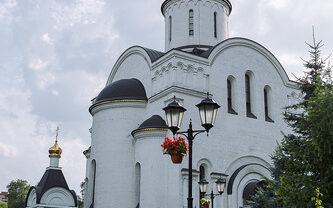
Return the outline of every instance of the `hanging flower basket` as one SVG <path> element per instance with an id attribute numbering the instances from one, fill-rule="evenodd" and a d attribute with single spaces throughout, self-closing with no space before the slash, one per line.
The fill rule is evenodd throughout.
<path id="1" fill-rule="evenodd" d="M 173 139 L 168 139 L 170 138 L 166 137 L 164 142 L 161 146 L 163 149 L 163 153 L 171 155 L 171 159 L 173 163 L 177 164 L 181 163 L 185 155 L 187 154 L 188 150 L 188 145 L 186 141 L 181 137 L 177 137 Z"/>
<path id="2" fill-rule="evenodd" d="M 209 208 L 210 202 L 212 202 L 208 199 L 203 198 L 200 200 L 200 204 L 204 207 L 202 208 Z"/>
<path id="3" fill-rule="evenodd" d="M 171 154 L 171 159 L 173 163 L 177 164 L 181 163 L 184 157 L 184 155 L 182 154 L 176 153 L 178 154 Z"/>

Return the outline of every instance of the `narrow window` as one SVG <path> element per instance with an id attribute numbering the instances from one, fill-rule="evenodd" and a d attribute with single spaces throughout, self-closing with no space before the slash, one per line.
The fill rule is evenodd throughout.
<path id="1" fill-rule="evenodd" d="M 172 18 L 173 17 L 169 16 L 169 39 L 170 43 L 172 39 Z"/>
<path id="2" fill-rule="evenodd" d="M 92 188 L 92 206 L 94 206 L 95 196 L 95 192 L 96 176 L 96 162 L 94 159 L 92 162 L 92 167 L 91 165 L 92 169 L 92 175 L 93 173 L 92 178 L 92 183 L 93 181 Z"/>
<path id="3" fill-rule="evenodd" d="M 141 177 L 141 167 L 140 163 L 136 163 L 135 171 L 136 173 L 136 192 L 137 200 L 136 198 L 137 204 L 136 208 L 139 208 L 140 206 L 140 193 Z"/>
<path id="4" fill-rule="evenodd" d="M 232 101 L 233 95 L 232 82 L 229 78 L 227 81 L 227 99 L 228 113 L 235 114 L 237 115 L 237 113 L 233 108 L 233 99 Z"/>
<path id="5" fill-rule="evenodd" d="M 205 178 L 205 168 L 202 164 L 200 167 L 200 180 L 206 179 Z"/>
<path id="6" fill-rule="evenodd" d="M 254 118 L 258 118 L 252 113 L 251 102 L 251 88 L 250 77 L 247 73 L 245 76 L 245 83 L 246 99 L 246 111 L 247 117 Z"/>
<path id="7" fill-rule="evenodd" d="M 214 36 L 216 39 L 217 35 L 217 14 L 218 13 L 214 12 Z"/>
<path id="8" fill-rule="evenodd" d="M 200 181 L 204 179 L 205 179 L 205 167 L 202 165 L 200 165 L 200 170 L 199 168 L 200 176 L 199 174 Z M 199 207 L 203 207 L 200 205 L 200 199 L 203 198 L 204 198 L 204 193 L 201 193 L 199 189 Z"/>
<path id="9" fill-rule="evenodd" d="M 270 108 L 269 95 L 270 91 L 268 86 L 267 85 L 264 89 L 264 100 L 265 116 L 265 120 L 269 122 L 274 122 L 270 117 Z"/>
<path id="10" fill-rule="evenodd" d="M 194 35 L 194 30 L 193 15 L 193 10 L 190 10 L 189 13 L 189 35 L 192 36 Z"/>

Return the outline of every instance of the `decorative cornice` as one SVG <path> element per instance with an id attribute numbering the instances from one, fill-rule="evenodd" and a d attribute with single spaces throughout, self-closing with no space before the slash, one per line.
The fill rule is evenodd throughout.
<path id="1" fill-rule="evenodd" d="M 210 175 L 211 179 L 215 179 L 222 178 L 226 179 L 228 176 L 227 174 L 223 173 L 212 172 L 211 174 L 210 172 Z"/>
<path id="2" fill-rule="evenodd" d="M 209 63 L 207 58 L 202 57 L 186 52 L 179 49 L 170 49 L 165 55 L 161 57 L 151 65 L 152 69 L 153 70 L 161 65 L 166 63 L 166 62 L 171 60 L 174 58 L 178 58 L 182 60 L 182 61 L 186 60 L 191 62 L 204 65 L 209 66 Z"/>
<path id="3" fill-rule="evenodd" d="M 152 138 L 150 137 L 159 138 L 164 138 L 167 134 L 168 129 L 160 128 L 146 128 L 148 129 L 134 130 L 132 133 L 132 135 L 135 140 L 143 138 Z"/>
<path id="4" fill-rule="evenodd" d="M 146 131 L 166 131 L 169 129 L 165 128 L 146 128 L 142 129 L 139 129 L 133 130 L 131 134 L 133 135 L 139 132 Z"/>
<path id="5" fill-rule="evenodd" d="M 180 87 L 176 86 L 172 86 L 152 96 L 148 99 L 150 103 L 151 103 L 171 93 L 177 92 L 180 93 L 197 97 L 202 98 L 206 98 L 207 92 L 202 92 L 190 89 Z"/>
<path id="6" fill-rule="evenodd" d="M 182 168 L 181 171 L 182 176 L 184 179 L 188 177 L 189 175 L 189 169 L 185 168 Z M 198 170 L 192 169 L 192 174 L 193 178 L 199 177 L 200 173 Z"/>
<path id="7" fill-rule="evenodd" d="M 161 6 L 161 12 L 163 15 L 164 17 L 165 15 L 165 8 L 173 3 L 172 2 L 172 1 L 176 2 L 178 1 L 182 1 L 180 0 L 165 0 Z M 232 5 L 229 0 L 212 0 L 223 4 L 224 4 L 228 7 L 229 11 L 228 14 L 229 16 L 232 10 Z"/>
<path id="8" fill-rule="evenodd" d="M 98 103 L 94 104 L 89 108 L 89 112 L 93 115 L 98 112 L 109 108 L 128 107 L 133 107 L 142 108 L 146 106 L 147 102 L 147 100 L 111 100 L 109 101 L 105 101 Z"/>
<path id="9" fill-rule="evenodd" d="M 90 158 L 91 152 L 91 145 L 87 150 L 83 151 L 83 153 L 86 157 L 88 160 Z"/>

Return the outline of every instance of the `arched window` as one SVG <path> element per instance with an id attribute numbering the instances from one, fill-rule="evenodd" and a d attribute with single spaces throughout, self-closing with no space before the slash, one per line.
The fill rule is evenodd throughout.
<path id="1" fill-rule="evenodd" d="M 214 36 L 216 39 L 217 35 L 217 14 L 218 13 L 214 12 Z"/>
<path id="2" fill-rule="evenodd" d="M 202 164 L 200 167 L 200 180 L 205 179 L 205 168 Z"/>
<path id="3" fill-rule="evenodd" d="M 95 196 L 96 176 L 96 161 L 94 160 L 92 160 L 91 167 L 91 179 L 90 179 L 92 182 L 92 191 L 91 206 L 89 207 L 93 207 L 94 206 Z"/>
<path id="4" fill-rule="evenodd" d="M 252 197 L 256 194 L 258 190 L 262 189 L 266 190 L 267 185 L 266 181 L 255 181 L 248 183 L 245 187 L 243 191 L 242 197 L 243 199 L 243 203 L 244 207 L 249 207 L 249 201 L 253 201 Z"/>
<path id="5" fill-rule="evenodd" d="M 191 10 L 193 9 L 189 10 L 189 35 L 192 36 L 194 35 L 194 22 L 193 18 L 194 14 L 193 15 L 193 10 Z"/>
<path id="6" fill-rule="evenodd" d="M 173 17 L 169 16 L 169 41 L 173 40 L 172 39 L 172 18 Z"/>
<path id="7" fill-rule="evenodd" d="M 256 119 L 257 117 L 253 114 L 252 110 L 251 101 L 251 79 L 249 74 L 247 74 L 249 73 L 245 74 L 245 85 L 246 101 L 246 113 L 247 117 L 254 118 Z"/>
<path id="8" fill-rule="evenodd" d="M 234 95 L 234 91 L 233 87 L 234 79 L 231 75 L 227 80 L 227 99 L 228 113 L 237 115 L 237 113 L 234 109 L 234 99 L 233 101 Z"/>
<path id="9" fill-rule="evenodd" d="M 264 89 L 264 104 L 265 116 L 265 120 L 269 122 L 274 122 L 271 118 L 271 98 L 270 93 L 271 95 L 271 89 L 270 87 L 266 85 Z"/>
<path id="10" fill-rule="evenodd" d="M 140 206 L 140 193 L 141 177 L 141 167 L 140 163 L 136 163 L 135 169 L 136 177 L 136 199 L 137 203 L 136 201 L 137 204 L 136 208 L 139 208 Z"/>

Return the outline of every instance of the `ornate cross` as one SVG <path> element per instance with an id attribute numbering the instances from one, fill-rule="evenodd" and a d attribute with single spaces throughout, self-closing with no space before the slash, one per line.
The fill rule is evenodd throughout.
<path id="1" fill-rule="evenodd" d="M 59 126 L 57 126 L 56 133 L 56 143 L 57 141 L 58 134 L 60 129 L 59 130 Z"/>

